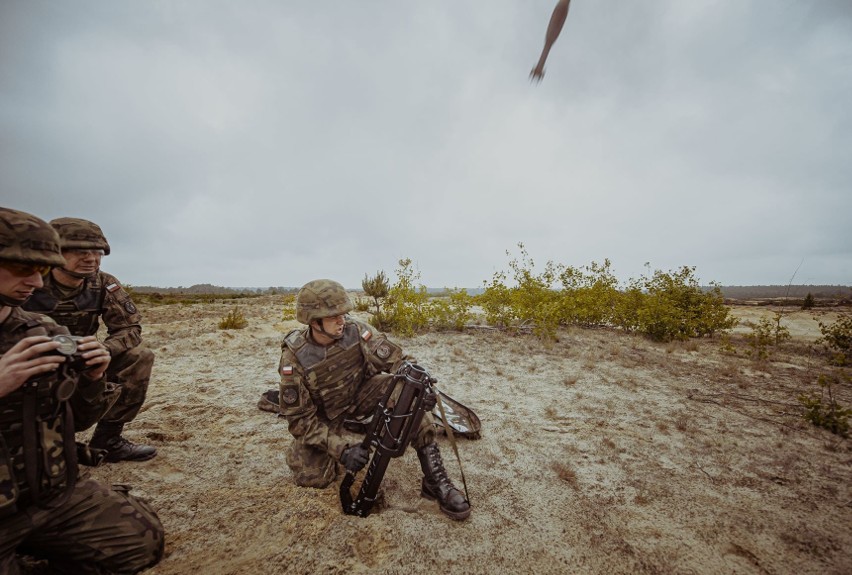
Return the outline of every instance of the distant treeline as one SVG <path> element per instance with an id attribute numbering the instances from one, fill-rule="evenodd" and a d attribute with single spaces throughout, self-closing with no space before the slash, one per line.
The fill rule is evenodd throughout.
<path id="1" fill-rule="evenodd" d="M 229 287 L 215 286 L 211 284 L 197 284 L 192 286 L 186 287 L 181 286 L 175 287 L 131 286 L 133 291 L 137 293 L 151 294 L 176 295 L 239 295 L 243 294 L 248 295 L 259 295 L 263 294 L 270 295 L 286 294 L 298 292 L 299 287 L 286 287 L 282 286 L 262 288 L 254 287 L 241 287 L 233 288 Z"/>
<path id="2" fill-rule="evenodd" d="M 721 290 L 724 297 L 729 299 L 744 300 L 751 300 L 773 298 L 783 298 L 787 297 L 800 299 L 806 297 L 810 294 L 816 300 L 852 300 L 852 286 L 828 285 L 758 285 L 756 286 L 722 286 Z"/>

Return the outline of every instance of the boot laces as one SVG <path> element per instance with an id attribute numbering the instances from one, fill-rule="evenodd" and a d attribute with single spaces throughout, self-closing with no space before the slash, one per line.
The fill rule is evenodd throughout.
<path id="1" fill-rule="evenodd" d="M 122 436 L 118 436 L 118 437 L 111 440 L 107 445 L 110 450 L 117 450 L 126 447 L 132 448 L 136 445 Z"/>
<path id="2" fill-rule="evenodd" d="M 441 453 L 437 450 L 432 450 L 429 456 L 433 465 L 433 471 L 435 479 L 435 483 L 438 485 L 445 484 L 449 487 L 453 487 L 443 463 Z"/>

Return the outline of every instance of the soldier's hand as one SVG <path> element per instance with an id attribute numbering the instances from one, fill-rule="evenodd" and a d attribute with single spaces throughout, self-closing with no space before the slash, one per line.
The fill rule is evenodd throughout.
<path id="1" fill-rule="evenodd" d="M 356 474 L 359 471 L 367 464 L 370 453 L 369 449 L 360 444 L 344 449 L 340 459 L 346 470 Z"/>
<path id="2" fill-rule="evenodd" d="M 433 410 L 437 402 L 437 394 L 435 390 L 431 387 L 427 387 L 423 397 L 422 404 L 425 411 L 430 412 Z"/>
<path id="3" fill-rule="evenodd" d="M 45 336 L 30 336 L 19 341 L 0 358 L 0 397 L 7 395 L 17 389 L 32 377 L 55 370 L 66 359 L 62 355 L 50 353 L 59 348 L 60 344 Z"/>
<path id="4" fill-rule="evenodd" d="M 110 362 L 110 354 L 108 349 L 94 336 L 87 336 L 80 339 L 77 344 L 77 350 L 86 361 L 85 364 L 88 368 L 83 373 L 86 378 L 92 381 L 99 380 L 104 374 Z"/>

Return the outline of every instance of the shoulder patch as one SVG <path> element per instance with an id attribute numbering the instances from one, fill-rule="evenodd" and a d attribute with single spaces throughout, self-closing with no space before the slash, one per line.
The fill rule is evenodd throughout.
<path id="1" fill-rule="evenodd" d="M 293 369 L 292 365 L 286 365 L 281 367 L 280 372 L 281 375 L 292 375 L 293 373 Z"/>
<path id="2" fill-rule="evenodd" d="M 372 337 L 372 333 L 369 329 L 365 329 L 361 334 L 361 338 L 365 341 L 369 341 Z"/>
<path id="3" fill-rule="evenodd" d="M 292 405 L 295 404 L 298 398 L 298 393 L 296 387 L 287 387 L 283 389 L 283 391 L 281 396 L 282 402 L 288 405 Z"/>
<path id="4" fill-rule="evenodd" d="M 124 303 L 124 307 L 127 312 L 131 314 L 135 314 L 138 311 L 136 307 L 133 303 L 132 301 L 128 301 Z"/>
<path id="5" fill-rule="evenodd" d="M 111 283 L 106 286 L 106 290 L 111 293 L 119 289 L 120 287 L 119 283 L 114 282 L 112 283 Z"/>
<path id="6" fill-rule="evenodd" d="M 377 347 L 376 352 L 377 356 L 382 359 L 386 359 L 390 357 L 392 351 L 390 347 L 387 343 L 382 343 Z"/>

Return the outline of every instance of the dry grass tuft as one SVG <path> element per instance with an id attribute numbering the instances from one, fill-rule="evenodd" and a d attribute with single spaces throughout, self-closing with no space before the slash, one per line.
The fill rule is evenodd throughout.
<path id="1" fill-rule="evenodd" d="M 552 462 L 551 467 L 556 473 L 559 478 L 569 484 L 574 490 L 579 490 L 579 485 L 576 471 L 568 464 L 560 462 Z"/>

